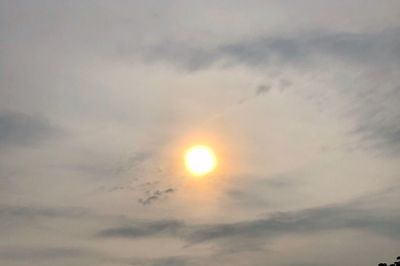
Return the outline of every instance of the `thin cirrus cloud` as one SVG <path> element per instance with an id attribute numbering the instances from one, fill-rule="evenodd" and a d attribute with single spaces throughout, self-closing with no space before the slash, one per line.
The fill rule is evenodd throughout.
<path id="1" fill-rule="evenodd" d="M 400 31 L 398 1 L 298 1 L 231 1 L 227 3 L 212 1 L 132 1 L 65 3 L 46 1 L 28 3 L 0 0 L 1 59 L 0 66 L 0 265 L 6 265 L 122 265 L 157 266 L 249 265 L 253 266 L 353 265 L 370 264 L 397 251 L 400 239 L 398 173 L 400 149 Z M 203 190 L 176 170 L 174 148 L 198 129 L 222 138 L 228 148 L 219 160 L 230 174 L 210 181 L 210 190 Z"/>
<path id="2" fill-rule="evenodd" d="M 311 74 L 327 60 L 332 64 L 339 63 L 346 65 L 342 70 L 346 71 L 347 67 L 353 67 L 363 74 L 355 74 L 350 88 L 346 83 L 340 92 L 349 99 L 348 110 L 343 110 L 357 121 L 353 132 L 370 146 L 387 155 L 396 156 L 400 153 L 399 128 L 398 122 L 400 115 L 400 109 L 397 104 L 400 100 L 399 73 L 395 70 L 399 68 L 400 56 L 400 28 L 391 28 L 378 31 L 364 32 L 338 32 L 317 30 L 293 33 L 282 36 L 269 36 L 225 44 L 215 47 L 197 47 L 187 43 L 176 43 L 169 41 L 143 51 L 144 59 L 151 61 L 165 61 L 190 71 L 199 71 L 204 70 L 220 62 L 237 65 L 243 65 L 250 68 L 286 67 L 295 68 L 302 72 Z M 256 94 L 259 95 L 268 90 L 258 87 Z M 340 76 L 340 70 L 336 70 Z"/>

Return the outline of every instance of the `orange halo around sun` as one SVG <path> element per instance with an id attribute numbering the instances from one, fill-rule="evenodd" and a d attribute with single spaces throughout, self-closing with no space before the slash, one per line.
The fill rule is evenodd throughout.
<path id="1" fill-rule="evenodd" d="M 214 152 L 211 148 L 204 145 L 199 145 L 191 147 L 187 150 L 184 157 L 185 165 L 187 169 L 192 175 L 197 176 L 203 176 L 207 174 L 212 172 L 217 166 L 217 161 L 216 156 Z"/>

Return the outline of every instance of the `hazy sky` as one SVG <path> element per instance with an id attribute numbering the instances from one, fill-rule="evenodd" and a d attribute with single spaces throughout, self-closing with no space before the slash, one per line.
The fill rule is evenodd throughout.
<path id="1" fill-rule="evenodd" d="M 13 1 L 1 1 L 0 6 L 0 266 L 119 266 L 127 265 L 150 266 L 303 266 L 376 265 L 381 261 L 390 261 L 400 254 L 400 6 L 399 0 L 304 1 Z M 190 177 L 183 167 L 182 158 L 185 149 L 197 143 L 209 144 L 218 153 L 219 169 L 201 180 Z"/>

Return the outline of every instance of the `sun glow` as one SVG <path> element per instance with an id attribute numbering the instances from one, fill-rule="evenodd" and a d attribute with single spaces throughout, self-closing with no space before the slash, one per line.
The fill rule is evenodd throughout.
<path id="1" fill-rule="evenodd" d="M 207 174 L 211 172 L 216 168 L 217 162 L 215 154 L 211 148 L 202 145 L 198 145 L 190 148 L 185 154 L 185 163 L 186 167 L 192 175 L 197 176 L 202 176 Z"/>

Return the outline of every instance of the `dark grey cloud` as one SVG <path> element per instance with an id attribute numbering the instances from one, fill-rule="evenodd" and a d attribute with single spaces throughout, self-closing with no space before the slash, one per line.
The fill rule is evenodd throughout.
<path id="1" fill-rule="evenodd" d="M 148 258 L 140 258 L 140 257 L 124 259 L 114 260 L 116 261 L 125 264 L 139 266 L 175 266 L 194 265 L 190 263 L 193 261 L 193 258 L 186 256 L 166 256 L 168 257 Z"/>
<path id="2" fill-rule="evenodd" d="M 46 119 L 42 117 L 25 114 L 16 112 L 8 111 L 0 111 L 0 146 L 11 145 L 25 145 L 34 144 L 39 141 L 44 140 L 56 134 L 59 130 Z"/>
<path id="3" fill-rule="evenodd" d="M 263 219 L 232 224 L 223 224 L 207 226 L 194 231 L 188 235 L 188 239 L 194 243 L 220 239 L 227 238 L 263 238 L 267 240 L 274 237 L 291 233 L 310 233 L 322 231 L 349 229 L 363 229 L 379 233 L 398 239 L 400 238 L 400 221 L 398 215 L 391 217 L 385 214 L 369 210 L 365 210 L 348 206 L 342 206 L 328 206 L 287 213 L 277 214 L 267 219 Z"/>
<path id="4" fill-rule="evenodd" d="M 50 207 L 30 205 L 21 206 L 13 205 L 4 205 L 0 205 L 0 232 L 5 235 L 18 231 L 22 228 L 33 228 L 40 227 L 42 223 L 61 219 L 64 220 L 70 220 L 94 218 L 94 217 L 98 218 L 98 216 L 83 208 L 75 207 Z"/>
<path id="5" fill-rule="evenodd" d="M 397 240 L 400 239 L 400 219 L 398 207 L 391 207 L 393 202 L 399 199 L 398 195 L 399 187 L 392 187 L 376 193 L 371 193 L 346 203 L 323 206 L 296 211 L 284 212 L 278 212 L 264 219 L 260 219 L 228 224 L 203 225 L 191 231 L 185 235 L 186 239 L 192 243 L 198 243 L 206 241 L 220 241 L 231 240 L 227 243 L 235 243 L 235 239 L 240 242 L 239 239 L 248 243 L 258 243 L 261 238 L 264 242 L 279 236 L 293 234 L 310 234 L 335 230 L 355 229 L 377 234 Z"/>
<path id="6" fill-rule="evenodd" d="M 187 265 L 186 260 L 184 257 L 172 257 L 168 258 L 162 258 L 158 260 L 156 260 L 153 264 L 153 266 L 182 266 Z"/>
<path id="7" fill-rule="evenodd" d="M 175 192 L 177 190 L 173 188 L 168 188 L 163 190 L 157 189 L 154 191 L 150 191 L 147 193 L 147 197 L 143 198 L 141 198 L 137 201 L 143 205 L 148 205 L 154 202 L 155 201 L 165 198 L 166 198 L 167 195 Z"/>
<path id="8" fill-rule="evenodd" d="M 366 197 L 349 203 L 324 206 L 296 211 L 277 213 L 265 218 L 234 223 L 208 224 L 206 225 L 188 225 L 181 221 L 173 220 L 144 222 L 131 225 L 106 229 L 97 234 L 101 237 L 120 237 L 127 238 L 150 237 L 162 235 L 167 235 L 173 237 L 181 238 L 192 244 L 214 241 L 222 242 L 229 246 L 227 243 L 245 243 L 244 247 L 254 245 L 256 246 L 277 237 L 290 234 L 309 234 L 326 231 L 351 229 L 364 230 L 368 232 L 378 234 L 395 239 L 400 239 L 400 218 L 398 210 L 390 210 L 378 208 L 368 208 L 369 203 L 377 200 L 377 197 Z M 397 193 L 394 190 L 390 193 Z"/>
<path id="9" fill-rule="evenodd" d="M 332 264 L 326 263 L 322 263 L 324 264 L 319 263 L 307 262 L 299 262 L 295 263 L 292 263 L 284 265 L 285 266 L 328 266 Z"/>
<path id="10" fill-rule="evenodd" d="M 267 84 L 259 84 L 254 90 L 254 94 L 250 96 L 245 97 L 241 99 L 236 103 L 238 104 L 231 107 L 232 108 L 238 106 L 236 105 L 241 105 L 247 103 L 252 100 L 253 100 L 257 97 L 267 93 L 271 90 L 271 86 Z M 223 114 L 228 111 L 226 111 L 221 114 Z M 229 110 L 228 108 L 227 110 Z"/>
<path id="11" fill-rule="evenodd" d="M 103 237 L 120 237 L 127 238 L 148 237 L 162 235 L 177 235 L 178 231 L 182 230 L 185 226 L 181 221 L 171 220 L 162 220 L 158 221 L 150 221 L 136 222 L 133 224 L 126 226 L 111 228 L 102 231 L 98 233 L 98 236 Z"/>
<path id="12" fill-rule="evenodd" d="M 19 265 L 34 265 L 43 263 L 43 265 L 51 265 L 58 264 L 62 265 L 79 264 L 82 260 L 85 261 L 85 265 L 105 265 L 151 265 L 143 262 L 146 260 L 141 260 L 139 264 L 132 263 L 132 260 L 111 255 L 107 253 L 77 245 L 64 245 L 60 244 L 46 245 L 29 245 L 25 244 L 23 245 L 16 245 L 0 246 L 0 264 L 9 263 Z"/>
<path id="13" fill-rule="evenodd" d="M 318 31 L 297 33 L 292 36 L 282 37 L 268 37 L 241 43 L 234 43 L 221 48 L 221 52 L 226 56 L 239 63 L 244 63 L 250 66 L 255 66 L 275 64 L 287 64 L 304 66 L 304 64 L 317 63 L 320 58 L 326 56 L 335 59 L 350 63 L 371 64 L 375 66 L 390 65 L 397 66 L 399 61 L 400 38 L 399 35 L 400 29 L 396 28 L 377 32 L 357 33 Z"/>
<path id="14" fill-rule="evenodd" d="M 0 250 L 0 260 L 6 261 L 10 261 L 27 260 L 31 261 L 50 260 L 66 258 L 75 258 L 89 255 L 87 251 L 83 249 L 72 247 L 49 247 L 45 248 L 35 247 L 2 247 Z"/>
<path id="15" fill-rule="evenodd" d="M 259 85 L 257 88 L 256 92 L 256 96 L 258 96 L 262 94 L 266 93 L 270 90 L 270 86 L 268 85 L 262 84 L 264 85 Z"/>
<path id="16" fill-rule="evenodd" d="M 400 121 L 400 107 L 398 103 L 400 102 L 400 80 L 396 77 L 394 80 L 384 74 L 381 76 L 386 78 L 386 82 L 375 80 L 374 76 L 366 80 L 369 84 L 364 86 L 366 89 L 361 91 L 357 96 L 359 100 L 354 99 L 355 112 L 358 118 L 358 125 L 353 132 L 363 137 L 361 138 L 366 141 L 366 145 L 370 147 L 377 148 L 379 153 L 386 155 L 400 155 L 400 124 L 396 121 Z M 393 81 L 395 85 L 390 85 Z"/>
<path id="17" fill-rule="evenodd" d="M 191 70 L 199 70 L 210 66 L 218 61 L 222 61 L 239 64 L 243 64 L 253 67 L 288 64 L 294 66 L 302 66 L 313 63 L 318 63 L 318 60 L 327 57 L 351 63 L 370 64 L 377 66 L 398 66 L 400 59 L 399 53 L 400 47 L 400 28 L 396 28 L 379 31 L 354 33 L 356 32 L 334 32 L 326 30 L 300 32 L 291 34 L 261 37 L 250 40 L 231 43 L 209 48 L 194 47 L 185 43 L 181 43 L 167 42 L 154 47 L 149 50 L 146 59 L 161 60 L 166 60 L 177 64 Z"/>
<path id="18" fill-rule="evenodd" d="M 57 207 L 57 208 L 33 206 L 24 206 L 4 205 L 0 205 L 0 217 L 10 216 L 27 218 L 28 217 L 74 217 L 82 216 L 88 214 L 88 210 L 81 208 L 63 208 Z"/>

